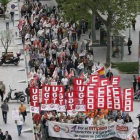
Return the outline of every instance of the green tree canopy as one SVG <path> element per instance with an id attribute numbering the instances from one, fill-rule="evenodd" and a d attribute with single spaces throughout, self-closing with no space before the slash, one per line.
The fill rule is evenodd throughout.
<path id="1" fill-rule="evenodd" d="M 0 3 L 4 5 L 6 5 L 11 1 L 9 0 L 0 0 Z"/>
<path id="2" fill-rule="evenodd" d="M 79 11 L 77 7 L 80 7 L 81 11 L 85 13 L 90 10 L 95 13 L 95 14 L 102 22 L 106 27 L 107 37 L 107 45 L 106 62 L 108 64 L 110 64 L 111 60 L 110 58 L 111 40 L 111 35 L 112 33 L 117 34 L 120 30 L 124 30 L 131 25 L 132 19 L 134 19 L 137 15 L 137 13 L 139 9 L 140 1 L 138 0 L 66 0 L 62 3 L 62 6 L 66 12 L 66 14 L 68 13 L 72 14 L 74 13 L 78 13 Z M 74 11 L 70 13 L 70 9 L 72 8 L 73 10 Z M 103 18 L 104 15 L 107 18 Z M 57 0 L 58 2 L 60 1 L 58 0 Z"/>

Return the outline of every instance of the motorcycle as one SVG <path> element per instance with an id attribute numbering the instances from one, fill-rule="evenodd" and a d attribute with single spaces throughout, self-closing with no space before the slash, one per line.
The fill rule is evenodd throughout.
<path id="1" fill-rule="evenodd" d="M 17 64 L 21 61 L 20 60 L 21 53 L 16 53 L 17 55 L 17 57 L 11 57 L 6 60 L 7 55 L 6 54 L 1 57 L 0 62 L 0 66 L 3 64 L 12 64 L 19 65 Z"/>
<path id="2" fill-rule="evenodd" d="M 13 100 L 18 100 L 16 101 L 20 100 L 22 102 L 26 101 L 25 100 L 26 95 L 25 95 L 23 91 L 15 92 L 14 95 L 15 97 L 13 99 L 11 95 L 13 94 L 11 93 L 17 89 L 11 89 L 11 87 L 9 85 L 10 91 L 9 90 L 8 94 L 5 100 L 8 102 L 10 99 Z"/>

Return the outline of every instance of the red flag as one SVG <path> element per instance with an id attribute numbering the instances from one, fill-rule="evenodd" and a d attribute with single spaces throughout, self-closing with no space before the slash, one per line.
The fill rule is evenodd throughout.
<path id="1" fill-rule="evenodd" d="M 85 98 L 86 109 L 91 110 L 95 109 L 95 90 L 93 86 L 87 86 L 86 89 L 86 100 Z"/>
<path id="2" fill-rule="evenodd" d="M 39 89 L 37 88 L 30 88 L 30 98 L 31 104 L 30 102 L 31 106 L 35 107 L 39 107 Z"/>
<path id="3" fill-rule="evenodd" d="M 59 101 L 58 100 L 58 95 L 59 87 L 57 86 L 52 86 L 51 91 L 51 104 L 56 105 L 57 105 Z"/>
<path id="4" fill-rule="evenodd" d="M 102 78 L 104 79 L 100 79 L 99 82 L 99 86 L 105 86 L 109 85 L 109 79 L 107 78 Z"/>
<path id="5" fill-rule="evenodd" d="M 111 91 L 112 89 L 113 101 L 113 110 L 122 110 L 122 101 L 121 92 L 121 88 L 119 87 L 112 87 Z"/>
<path id="6" fill-rule="evenodd" d="M 113 86 L 117 86 L 118 87 L 120 83 L 120 76 L 115 76 L 111 77 L 111 83 Z"/>
<path id="7" fill-rule="evenodd" d="M 75 99 L 74 92 L 67 92 L 67 110 L 74 110 L 75 108 L 74 97 Z"/>
<path id="8" fill-rule="evenodd" d="M 107 108 L 106 104 L 107 106 L 107 97 L 106 99 L 107 94 L 106 87 L 97 87 L 96 90 L 97 91 L 96 96 L 96 108 L 99 109 L 106 109 Z"/>
<path id="9" fill-rule="evenodd" d="M 123 89 L 123 111 L 128 112 L 133 111 L 133 88 L 129 88 L 127 89 Z"/>

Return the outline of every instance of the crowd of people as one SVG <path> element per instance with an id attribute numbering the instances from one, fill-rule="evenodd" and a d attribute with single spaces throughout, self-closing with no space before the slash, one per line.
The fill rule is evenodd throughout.
<path id="1" fill-rule="evenodd" d="M 51 85 L 51 82 L 57 82 L 58 85 L 65 85 L 65 91 L 73 91 L 73 78 L 78 77 L 84 78 L 84 82 L 87 82 L 90 74 L 98 70 L 103 66 L 98 62 L 97 64 L 94 62 L 93 51 L 90 45 L 91 42 L 88 40 L 81 40 L 81 34 L 86 32 L 88 24 L 84 18 L 80 24 L 80 25 L 75 24 L 71 19 L 69 22 L 63 22 L 63 19 L 57 11 L 57 9 L 55 6 L 51 7 L 46 4 L 36 3 L 29 1 L 22 5 L 21 10 L 22 20 L 19 21 L 19 32 L 22 38 L 22 43 L 26 46 L 25 49 L 29 54 L 30 56 L 29 64 L 30 72 L 28 76 L 28 80 L 29 84 L 25 91 L 27 95 L 27 102 L 30 103 L 30 87 L 37 87 L 41 89 L 43 85 Z M 100 125 L 104 125 L 115 121 L 119 123 L 125 123 L 132 122 L 132 120 L 128 113 L 125 112 L 99 109 L 97 110 L 88 111 L 83 112 L 79 112 L 75 115 L 69 115 L 65 112 L 47 111 L 42 111 L 38 114 L 35 113 L 32 115 L 35 138 L 38 139 L 43 135 L 45 139 L 49 139 L 48 128 L 48 121 L 55 121 L 63 123 L 79 124 Z M 110 69 L 106 76 L 110 79 L 113 74 Z M 64 38 L 67 41 L 63 41 Z"/>

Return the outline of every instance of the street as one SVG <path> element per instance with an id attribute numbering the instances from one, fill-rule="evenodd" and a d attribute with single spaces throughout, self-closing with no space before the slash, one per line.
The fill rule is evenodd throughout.
<path id="1" fill-rule="evenodd" d="M 0 81 L 4 81 L 3 82 L 6 86 L 6 93 L 4 97 L 5 97 L 9 90 L 9 85 L 10 85 L 12 89 L 17 89 L 17 91 L 24 91 L 25 93 L 25 88 L 27 87 L 27 83 L 22 82 L 22 81 L 26 81 L 27 77 L 26 73 L 24 70 L 20 70 L 25 68 L 25 61 L 24 54 L 21 55 L 22 60 L 20 62 L 18 66 L 12 65 L 4 65 L 0 67 Z M 0 130 L 1 128 L 3 133 L 4 132 L 8 129 L 10 135 L 12 136 L 13 140 L 30 140 L 34 139 L 34 136 L 32 132 L 27 132 L 22 133 L 20 137 L 18 136 L 16 124 L 15 123 L 13 119 L 12 121 L 12 112 L 14 109 L 18 109 L 20 102 L 10 100 L 8 104 L 10 109 L 8 115 L 7 124 L 4 123 L 2 119 L 2 114 L 0 110 Z M 112 58 L 112 62 L 134 62 L 138 61 L 138 47 L 140 24 L 140 17 L 139 15 L 136 19 L 137 23 L 136 24 L 136 31 L 131 30 L 131 38 L 133 43 L 132 48 L 132 55 L 128 55 L 127 46 L 125 46 L 124 57 L 124 61 L 119 58 Z M 121 79 L 121 81 L 120 86 L 123 88 L 132 87 L 133 74 L 120 74 L 116 69 L 112 69 L 113 74 L 117 76 L 120 75 Z M 93 57 L 95 57 L 94 61 L 96 62 L 100 62 L 103 64 L 105 63 L 105 59 L 106 53 L 105 54 L 106 48 L 104 47 L 96 47 L 94 48 L 93 48 L 95 56 Z M 134 111 L 130 113 L 130 117 L 131 116 L 134 123 L 134 127 L 138 127 L 138 119 L 136 119 L 136 115 L 140 113 L 140 101 L 134 101 Z M 9 48 L 9 52 L 13 52 L 15 54 L 20 51 L 23 47 L 21 43 L 21 39 L 17 39 L 16 36 L 14 41 Z M 31 115 L 29 112 L 26 118 L 26 121 L 23 126 L 23 130 L 32 129 L 32 120 Z M 15 15 L 15 25 L 13 28 L 13 24 L 14 23 L 10 22 L 10 29 L 13 29 L 14 34 L 18 31 L 17 27 L 18 21 L 20 15 Z M 56 4 L 55 0 L 42 0 L 41 3 L 43 4 L 47 4 L 48 6 L 52 6 L 56 5 Z M 1 31 L 6 28 L 5 27 L 5 21 L 2 19 L 0 19 L 0 31 Z M 4 50 L 1 43 L 0 44 L 0 57 Z M 123 32 L 125 33 L 127 39 L 129 36 L 129 29 Z M 84 35 L 86 36 L 82 36 L 82 39 L 88 38 L 88 34 Z M 20 6 L 22 5 L 23 1 L 24 0 L 20 0 L 19 5 Z M 26 108 L 29 109 L 29 106 L 28 106 L 25 101 Z M 27 54 L 27 62 L 29 61 L 29 57 Z M 0 100 L 0 104 L 2 103 Z"/>

